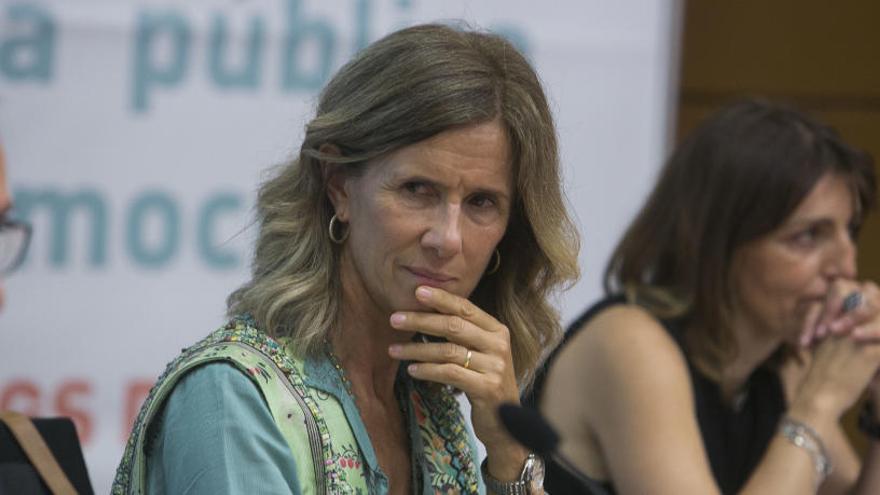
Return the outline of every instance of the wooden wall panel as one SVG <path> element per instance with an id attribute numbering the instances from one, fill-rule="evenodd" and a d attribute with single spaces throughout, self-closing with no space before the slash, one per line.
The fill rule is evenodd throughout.
<path id="1" fill-rule="evenodd" d="M 772 94 L 797 95 L 833 100 L 838 98 L 843 104 L 858 106 L 859 100 L 870 99 L 875 111 L 880 89 L 878 22 L 880 18 L 880 3 L 873 0 L 856 0 L 843 2 L 776 0 L 749 0 L 730 2 L 692 1 L 686 5 L 682 74 L 682 86 L 686 91 L 703 92 L 727 92 L 758 89 Z"/>

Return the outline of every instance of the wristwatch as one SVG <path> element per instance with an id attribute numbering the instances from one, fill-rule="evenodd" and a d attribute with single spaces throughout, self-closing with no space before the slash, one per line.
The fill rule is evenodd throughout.
<path id="1" fill-rule="evenodd" d="M 545 469 L 543 460 L 538 456 L 532 453 L 527 456 L 520 476 L 517 481 L 505 482 L 495 479 L 488 471 L 487 459 L 482 462 L 481 469 L 482 476 L 488 492 L 500 495 L 527 495 L 539 493 L 543 488 Z"/>

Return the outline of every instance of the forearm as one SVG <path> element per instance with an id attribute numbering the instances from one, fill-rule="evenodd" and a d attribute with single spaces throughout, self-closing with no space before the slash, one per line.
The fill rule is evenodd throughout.
<path id="1" fill-rule="evenodd" d="M 854 494 L 873 494 L 880 493 L 880 441 L 878 437 L 880 421 L 880 411 L 877 406 L 879 403 L 875 393 L 873 398 L 866 404 L 859 419 L 859 426 L 863 431 L 870 443 L 867 454 L 861 467 L 858 479 L 852 492 Z"/>
<path id="2" fill-rule="evenodd" d="M 880 441 L 874 439 L 871 443 L 860 472 L 859 478 L 852 492 L 855 495 L 864 495 L 880 493 Z"/>
<path id="3" fill-rule="evenodd" d="M 773 494 L 781 495 L 815 493 L 819 476 L 816 472 L 811 458 L 804 450 L 796 446 L 786 439 L 777 435 L 770 444 L 762 461 L 756 469 L 741 492 L 742 495 Z"/>
<path id="4" fill-rule="evenodd" d="M 812 400 L 793 404 L 784 421 L 792 420 L 797 424 L 804 425 L 808 430 L 802 435 L 785 435 L 780 429 L 773 438 L 762 460 L 753 473 L 741 493 L 746 494 L 777 494 L 782 495 L 793 494 L 816 493 L 818 487 L 825 480 L 820 465 L 824 460 L 829 460 L 828 440 L 833 438 L 838 429 L 837 416 L 834 411 L 818 407 Z"/>
<path id="5" fill-rule="evenodd" d="M 525 448 L 516 443 L 512 443 L 508 448 L 494 448 L 490 450 L 487 447 L 487 467 L 489 472 L 492 476 L 500 481 L 515 481 L 519 479 L 521 473 L 526 459 L 529 453 Z"/>

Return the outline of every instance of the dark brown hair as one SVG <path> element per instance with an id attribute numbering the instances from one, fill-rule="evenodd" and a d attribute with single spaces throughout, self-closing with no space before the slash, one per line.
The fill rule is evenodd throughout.
<path id="1" fill-rule="evenodd" d="M 845 143 L 835 130 L 792 108 L 762 100 L 747 100 L 726 107 L 703 122 L 674 152 L 662 170 L 654 190 L 616 248 L 606 269 L 604 284 L 607 293 L 625 292 L 631 301 L 641 304 L 659 318 L 680 318 L 685 329 L 688 351 L 702 370 L 712 376 L 717 376 L 718 369 L 737 354 L 728 320 L 732 297 L 729 275 L 732 261 L 737 248 L 770 232 L 782 224 L 825 174 L 838 173 L 850 181 L 856 202 L 852 228 L 856 232 L 875 201 L 876 183 L 873 160 L 868 154 Z"/>

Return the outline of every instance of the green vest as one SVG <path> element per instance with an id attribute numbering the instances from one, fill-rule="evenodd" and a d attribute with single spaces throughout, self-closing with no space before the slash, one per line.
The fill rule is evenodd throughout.
<path id="1" fill-rule="evenodd" d="M 113 495 L 146 493 L 146 458 L 150 448 L 148 431 L 175 385 L 189 371 L 208 362 L 229 362 L 247 375 L 260 390 L 279 429 L 290 448 L 296 463 L 297 480 L 301 494 L 365 494 L 371 492 L 362 451 L 342 405 L 336 398 L 305 384 L 305 360 L 293 358 L 283 345 L 256 328 L 249 317 L 236 318 L 195 345 L 186 349 L 170 363 L 150 392 L 139 412 L 112 487 Z M 416 422 L 423 449 L 413 466 L 413 476 L 419 494 L 426 483 L 431 493 L 478 493 L 477 469 L 471 451 L 468 433 L 454 397 L 450 394 L 430 388 L 419 382 L 409 380 L 406 392 L 410 415 Z"/>

